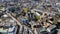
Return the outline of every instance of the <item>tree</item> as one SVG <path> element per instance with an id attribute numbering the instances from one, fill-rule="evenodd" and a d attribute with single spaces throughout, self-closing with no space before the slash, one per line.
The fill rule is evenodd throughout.
<path id="1" fill-rule="evenodd" d="M 16 8 L 12 7 L 8 9 L 9 11 L 14 12 L 16 10 L 14 9 Z"/>
<path id="2" fill-rule="evenodd" d="M 35 19 L 37 22 L 40 18 L 40 16 L 35 15 Z"/>

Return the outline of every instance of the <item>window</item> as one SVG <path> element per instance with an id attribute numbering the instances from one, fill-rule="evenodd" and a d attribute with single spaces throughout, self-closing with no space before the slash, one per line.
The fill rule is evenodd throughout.
<path id="1" fill-rule="evenodd" d="M 58 0 L 59 1 L 60 3 L 60 0 Z"/>
<path id="2" fill-rule="evenodd" d="M 53 21 L 55 19 L 51 18 L 50 20 Z"/>

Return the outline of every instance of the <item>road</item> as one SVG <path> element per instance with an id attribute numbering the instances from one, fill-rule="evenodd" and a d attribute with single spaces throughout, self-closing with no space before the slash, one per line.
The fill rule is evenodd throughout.
<path id="1" fill-rule="evenodd" d="M 23 26 L 20 22 L 9 13 L 5 13 L 12 18 L 12 19 L 16 21 L 19 26 Z M 36 33 L 38 32 L 34 31 L 35 34 L 38 34 Z M 30 28 L 26 26 L 28 29 L 32 29 Z M 24 24 L 24 26 L 25 26 L 25 25 Z"/>

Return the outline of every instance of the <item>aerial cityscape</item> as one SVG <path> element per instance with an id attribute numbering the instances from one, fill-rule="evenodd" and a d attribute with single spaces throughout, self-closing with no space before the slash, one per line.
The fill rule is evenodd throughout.
<path id="1" fill-rule="evenodd" d="M 60 0 L 0 0 L 0 34 L 60 34 Z"/>

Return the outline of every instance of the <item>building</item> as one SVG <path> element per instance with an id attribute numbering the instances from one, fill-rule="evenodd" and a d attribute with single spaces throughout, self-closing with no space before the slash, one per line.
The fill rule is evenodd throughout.
<path id="1" fill-rule="evenodd" d="M 34 34 L 32 30 L 31 29 L 27 29 L 29 28 L 25 26 L 21 26 L 19 32 L 19 34 Z"/>
<path id="2" fill-rule="evenodd" d="M 51 26 L 47 28 L 47 31 L 52 33 L 53 32 L 56 30 L 56 26 L 55 25 L 51 25 Z"/>
<path id="3" fill-rule="evenodd" d="M 18 26 L 17 28 L 17 26 L 13 26 L 12 27 L 10 26 L 11 27 L 7 26 L 4 27 L 3 25 L 2 29 L 0 26 L 0 33 L 3 34 L 16 34 Z"/>

